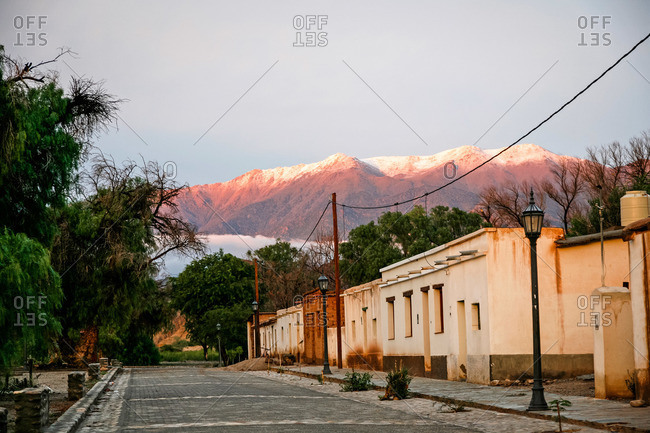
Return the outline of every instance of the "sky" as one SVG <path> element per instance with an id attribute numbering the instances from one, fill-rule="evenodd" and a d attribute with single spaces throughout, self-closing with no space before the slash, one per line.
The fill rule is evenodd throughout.
<path id="1" fill-rule="evenodd" d="M 176 181 L 190 185 L 227 181 L 250 170 L 315 162 L 338 152 L 361 158 L 389 155 L 429 155 L 466 144 L 488 149 L 507 146 L 550 114 L 602 72 L 650 31 L 650 2 L 644 1 L 489 1 L 330 1 L 228 1 L 3 1 L 0 5 L 0 40 L 9 55 L 34 62 L 53 58 L 63 46 L 77 54 L 63 57 L 54 65 L 64 86 L 72 74 L 102 80 L 106 90 L 124 100 L 116 126 L 97 138 L 95 144 L 118 160 L 156 160 L 176 175 Z M 586 147 L 625 140 L 650 128 L 650 40 L 566 110 L 524 140 L 561 154 L 584 156 Z"/>

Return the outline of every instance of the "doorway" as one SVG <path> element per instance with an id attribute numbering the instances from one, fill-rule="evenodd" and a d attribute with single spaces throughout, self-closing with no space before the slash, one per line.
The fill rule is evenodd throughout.
<path id="1" fill-rule="evenodd" d="M 422 316 L 423 336 L 423 340 L 424 348 L 423 346 L 424 362 L 424 368 L 425 372 L 431 372 L 431 352 L 430 329 L 430 311 L 429 302 L 428 291 L 422 290 Z"/>
<path id="2" fill-rule="evenodd" d="M 459 380 L 464 381 L 467 379 L 467 345 L 466 324 L 465 305 L 464 301 L 458 301 L 457 304 L 458 330 L 459 345 L 458 360 L 458 374 Z"/>

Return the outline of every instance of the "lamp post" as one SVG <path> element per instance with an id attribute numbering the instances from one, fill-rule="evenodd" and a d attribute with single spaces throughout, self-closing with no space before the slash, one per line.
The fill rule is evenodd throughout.
<path id="1" fill-rule="evenodd" d="M 537 265 L 537 250 L 536 252 L 537 240 L 540 236 L 544 216 L 544 212 L 535 204 L 533 192 L 531 188 L 529 205 L 522 214 L 522 220 L 526 236 L 529 240 L 530 244 L 531 264 L 532 317 L 533 319 L 533 345 L 534 379 L 532 397 L 527 411 L 535 411 L 548 410 L 548 406 L 544 397 L 544 390 L 542 382 L 541 349 L 539 317 L 538 282 Z"/>
<path id="2" fill-rule="evenodd" d="M 252 309 L 254 313 L 254 324 L 255 328 L 254 335 L 254 355 L 256 358 L 261 356 L 260 351 L 260 344 L 259 321 L 259 305 L 257 301 L 253 301 L 252 305 Z"/>
<path id="3" fill-rule="evenodd" d="M 329 364 L 328 353 L 327 323 L 327 300 L 328 278 L 322 275 L 318 279 L 318 283 L 323 301 L 323 323 L 324 353 L 323 374 L 332 374 Z"/>
<path id="4" fill-rule="evenodd" d="M 217 322 L 216 326 L 218 341 L 219 362 L 219 366 L 223 366 L 221 351 L 220 336 L 221 324 Z"/>

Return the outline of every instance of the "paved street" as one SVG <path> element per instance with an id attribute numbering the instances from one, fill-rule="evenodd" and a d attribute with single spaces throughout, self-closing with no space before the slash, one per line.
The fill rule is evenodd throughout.
<path id="1" fill-rule="evenodd" d="M 419 432 L 493 432 L 508 431 L 531 432 L 553 431 L 554 423 L 474 409 L 461 413 L 434 413 L 432 401 L 421 399 L 379 402 L 377 390 L 358 393 L 340 393 L 336 384 L 320 385 L 314 380 L 276 373 L 258 372 L 241 373 L 199 368 L 142 368 L 138 369 L 125 369 L 80 427 L 80 432 L 145 432 L 278 431 L 299 432 L 303 431 L 382 432 L 398 431 Z M 581 432 L 594 431 L 584 427 Z"/>
<path id="2" fill-rule="evenodd" d="M 274 380 L 256 374 L 184 368 L 157 368 L 153 369 L 127 369 L 118 379 L 81 427 L 80 432 L 181 432 L 234 431 L 238 432 L 257 431 L 324 431 L 387 432 L 396 430 L 418 432 L 464 432 L 473 431 L 446 424 L 432 422 L 418 416 L 397 411 L 385 411 L 380 408 L 344 398 Z"/>

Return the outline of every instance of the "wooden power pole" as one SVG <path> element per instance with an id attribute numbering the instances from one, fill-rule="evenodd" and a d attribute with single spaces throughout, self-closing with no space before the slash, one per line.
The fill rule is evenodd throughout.
<path id="1" fill-rule="evenodd" d="M 256 358 L 261 356 L 261 344 L 260 340 L 259 319 L 259 297 L 258 274 L 258 265 L 257 260 L 258 259 L 254 258 L 255 284 L 255 299 L 257 303 L 257 307 L 254 313 L 254 324 L 255 328 L 254 337 L 255 341 L 254 348 L 254 354 Z"/>
<path id="2" fill-rule="evenodd" d="M 339 254 L 338 250 L 339 244 L 336 202 L 336 193 L 332 193 L 333 226 L 334 257 L 335 275 L 335 285 L 336 307 L 336 317 L 337 339 L 337 366 L 340 370 L 342 367 L 342 349 L 341 326 L 340 283 L 339 260 Z"/>

